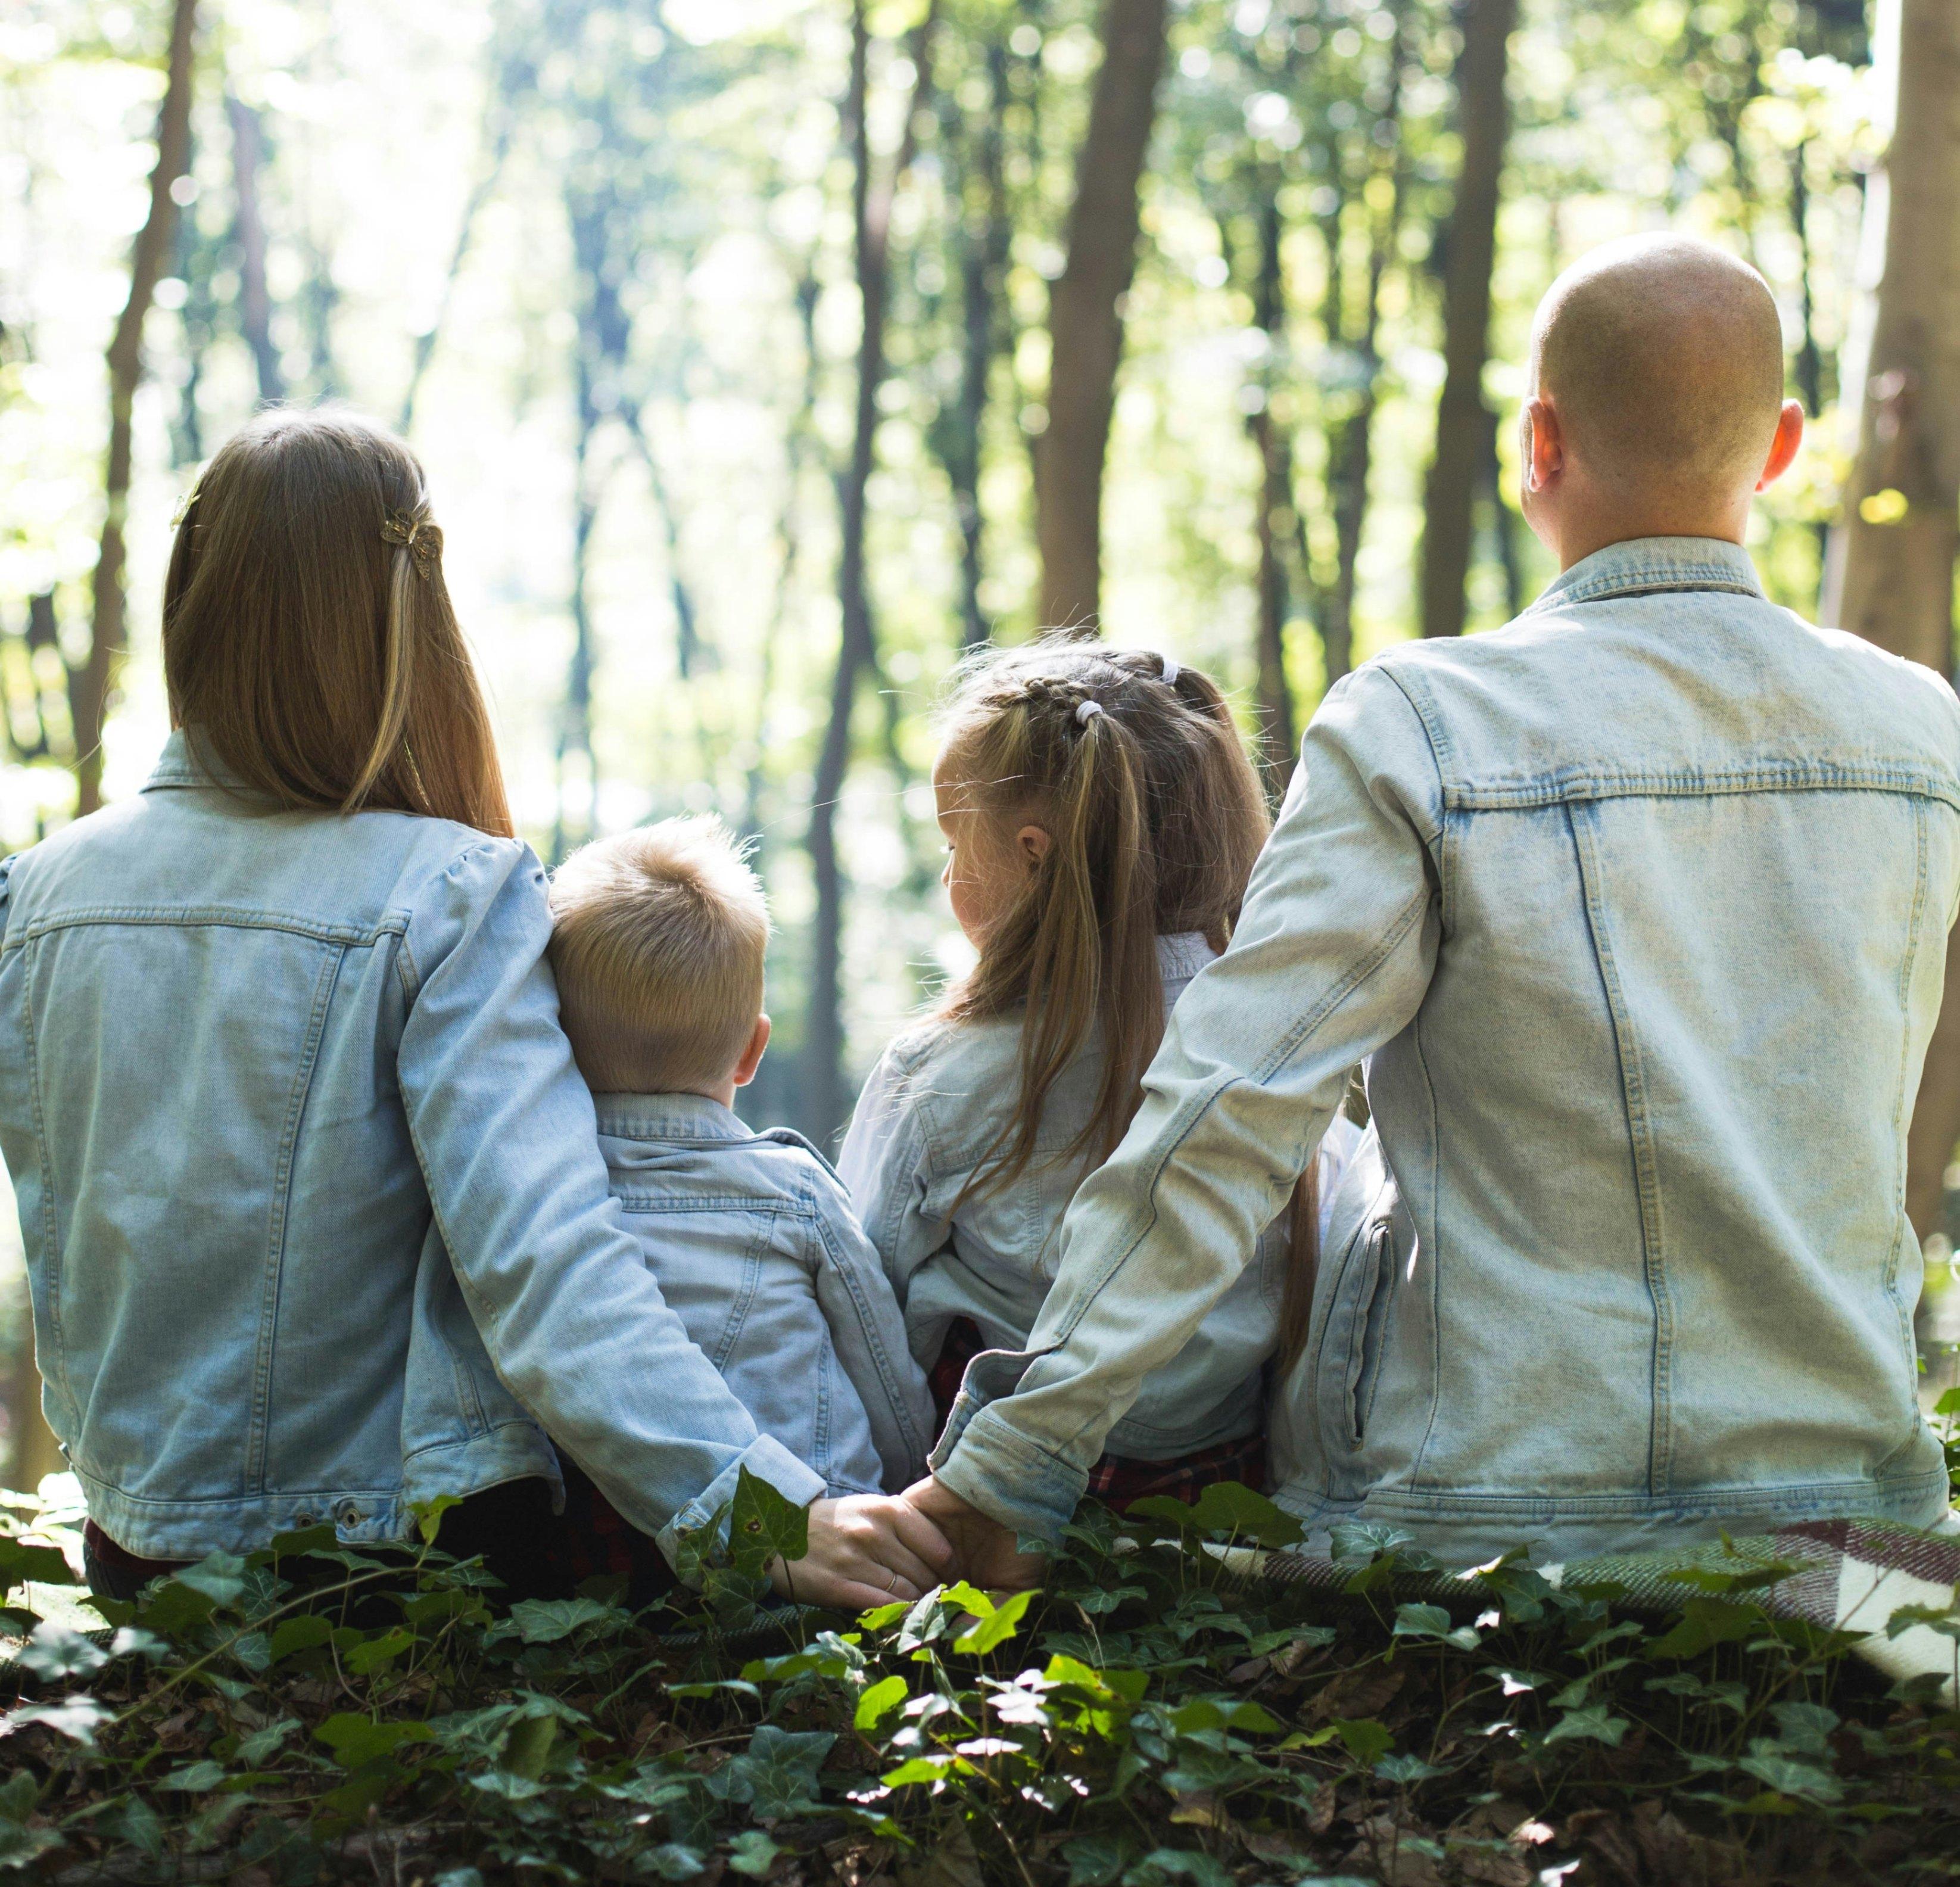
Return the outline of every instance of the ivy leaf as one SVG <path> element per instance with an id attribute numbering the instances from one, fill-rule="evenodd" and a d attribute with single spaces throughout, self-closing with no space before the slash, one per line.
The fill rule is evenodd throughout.
<path id="1" fill-rule="evenodd" d="M 1127 1837 L 1118 1834 L 1088 1834 L 1075 1838 L 1064 1844 L 1060 1851 L 1069 1866 L 1069 1887 L 1112 1887 L 1138 1853 L 1135 1846 Z"/>
<path id="2" fill-rule="evenodd" d="M 246 1562 L 241 1557 L 220 1550 L 208 1554 L 196 1564 L 176 1574 L 175 1582 L 209 1599 L 215 1607 L 223 1608 L 234 1605 L 246 1590 Z"/>
<path id="3" fill-rule="evenodd" d="M 1596 1704 L 1567 1710 L 1545 1736 L 1544 1742 L 1547 1746 L 1566 1740 L 1594 1740 L 1610 1747 L 1618 1747 L 1631 1726 L 1628 1720 L 1613 1715 L 1606 1704 Z"/>
<path id="4" fill-rule="evenodd" d="M 499 1766 L 509 1774 L 533 1780 L 542 1775 L 556 1739 L 558 1724 L 552 1716 L 539 1714 L 520 1718 L 511 1724 L 505 1737 Z"/>
<path id="5" fill-rule="evenodd" d="M 273 1630 L 269 1641 L 269 1668 L 288 1656 L 326 1643 L 333 1634 L 329 1620 L 317 1614 L 302 1614 L 283 1619 Z"/>
<path id="6" fill-rule="evenodd" d="M 19 1824 L 26 1823 L 39 1800 L 39 1784 L 33 1772 L 22 1768 L 0 1786 L 0 1820 Z"/>
<path id="7" fill-rule="evenodd" d="M 73 1587 L 81 1583 L 59 1548 L 50 1545 L 32 1544 L 11 1537 L 0 1537 L 0 1596 L 17 1586 L 29 1583 Z"/>
<path id="8" fill-rule="evenodd" d="M 441 1494 L 425 1500 L 409 1503 L 409 1507 L 425 1545 L 433 1547 L 437 1543 L 443 1516 L 450 1509 L 461 1504 L 460 1497 Z"/>
<path id="9" fill-rule="evenodd" d="M 1644 1649 L 1650 1656 L 1681 1659 L 1692 1658 L 1714 1645 L 1752 1636 L 1761 1626 L 1764 1616 L 1758 1608 L 1719 1598 L 1699 1597 L 1688 1600 L 1678 1621 L 1666 1632 L 1648 1642 Z"/>
<path id="10" fill-rule="evenodd" d="M 893 1674 L 867 1688 L 859 1697 L 854 1714 L 854 1726 L 860 1731 L 870 1731 L 885 1715 L 907 1700 L 909 1688 L 903 1676 Z"/>
<path id="11" fill-rule="evenodd" d="M 759 1829 L 747 1829 L 737 1833 L 730 1839 L 729 1866 L 733 1871 L 758 1879 L 765 1878 L 778 1856 L 784 1851 L 766 1832 Z"/>
<path id="12" fill-rule="evenodd" d="M 1201 1850 L 1183 1850 L 1157 1847 L 1123 1874 L 1124 1887 L 1162 1887 L 1172 1880 L 1189 1880 L 1197 1887 L 1234 1887 L 1234 1877 L 1230 1869 L 1213 1856 Z"/>
<path id="13" fill-rule="evenodd" d="M 727 1799 L 748 1804 L 756 1819 L 778 1819 L 813 1810 L 821 1806 L 819 1771 L 837 1738 L 833 1732 L 788 1732 L 772 1723 L 758 1726 L 746 1751 L 732 1759 L 725 1770 Z"/>
<path id="14" fill-rule="evenodd" d="M 357 1714 L 340 1713 L 330 1717 L 313 1732 L 315 1739 L 326 1745 L 341 1768 L 352 1769 L 390 1755 L 403 1744 L 433 1741 L 433 1733 L 428 1723 L 418 1720 L 377 1721 Z"/>
<path id="15" fill-rule="evenodd" d="M 1824 1706 L 1803 1701 L 1777 1704 L 1771 1710 L 1780 1730 L 1779 1742 L 1788 1749 L 1804 1755 L 1825 1757 L 1830 1754 L 1829 1737 L 1841 1722 L 1837 1713 Z"/>
<path id="16" fill-rule="evenodd" d="M 510 1618 L 524 1644 L 533 1644 L 558 1642 L 581 1630 L 603 1626 L 616 1633 L 631 1621 L 629 1613 L 582 1596 L 569 1599 L 520 1601 L 510 1607 Z"/>
<path id="17" fill-rule="evenodd" d="M 1387 1755 L 1393 1745 L 1393 1736 L 1382 1723 L 1374 1719 L 1345 1720 L 1336 1719 L 1329 1726 L 1354 1758 L 1370 1767 Z"/>
<path id="18" fill-rule="evenodd" d="M 301 1726 L 298 1718 L 284 1717 L 254 1732 L 240 1742 L 237 1752 L 238 1760 L 250 1767 L 257 1767 L 280 1749 Z"/>
<path id="19" fill-rule="evenodd" d="M 1381 1759 L 1375 1766 L 1375 1773 L 1385 1780 L 1404 1787 L 1442 1774 L 1444 1771 L 1410 1752 L 1394 1754 Z"/>
<path id="20" fill-rule="evenodd" d="M 184 1793 L 206 1793 L 223 1784 L 228 1774 L 222 1764 L 207 1758 L 177 1768 L 164 1776 L 156 1785 L 161 1789 Z"/>
<path id="21" fill-rule="evenodd" d="M 90 1696 L 78 1693 L 53 1702 L 39 1702 L 18 1706 L 0 1717 L 0 1737 L 34 1724 L 43 1725 L 86 1748 L 94 1748 L 97 1728 L 109 1720 L 113 1714 Z"/>
<path id="22" fill-rule="evenodd" d="M 951 1649 L 956 1653 L 983 1656 L 1017 1636 L 1020 1621 L 1036 1595 L 1032 1589 L 1018 1592 L 997 1608 L 990 1607 L 991 1615 L 984 1616 L 978 1624 L 972 1630 L 953 1639 Z"/>
<path id="23" fill-rule="evenodd" d="M 345 1654 L 344 1661 L 348 1669 L 357 1675 L 371 1675 L 384 1670 L 414 1646 L 415 1638 L 405 1628 L 399 1625 L 355 1646 Z"/>
<path id="24" fill-rule="evenodd" d="M 59 1831 L 48 1828 L 30 1829 L 10 1822 L 0 1822 L 0 1870 L 27 1870 L 46 1854 L 62 1845 L 62 1838 Z"/>
<path id="25" fill-rule="evenodd" d="M 109 1662 L 109 1654 L 89 1638 L 53 1620 L 45 1620 L 36 1626 L 26 1645 L 19 1652 L 15 1660 L 21 1667 L 44 1682 L 91 1675 Z"/>
<path id="26" fill-rule="evenodd" d="M 763 1575 L 772 1559 L 792 1562 L 802 1559 L 809 1551 L 807 1510 L 790 1502 L 772 1485 L 744 1468 L 740 1470 L 730 1519 L 730 1551 L 737 1570 L 756 1576 Z"/>
<path id="27" fill-rule="evenodd" d="M 695 1849 L 676 1843 L 668 1843 L 655 1848 L 644 1857 L 644 1861 L 660 1879 L 675 1882 L 692 1879 L 705 1871 L 705 1859 L 702 1854 Z"/>
<path id="28" fill-rule="evenodd" d="M 1842 1798 L 1842 1787 L 1836 1777 L 1814 1764 L 1783 1754 L 1771 1739 L 1757 1739 L 1752 1742 L 1752 1753 L 1742 1758 L 1736 1766 L 1782 1794 L 1800 1797 L 1821 1804 L 1834 1803 Z"/>

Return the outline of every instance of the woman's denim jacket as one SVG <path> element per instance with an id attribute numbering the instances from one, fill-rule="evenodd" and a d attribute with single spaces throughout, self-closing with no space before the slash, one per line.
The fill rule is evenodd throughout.
<path id="1" fill-rule="evenodd" d="M 937 1426 L 926 1382 L 908 1349 L 905 1326 L 892 1288 L 835 1173 L 808 1142 L 787 1128 L 752 1131 L 720 1102 L 695 1093 L 597 1094 L 600 1144 L 616 1197 L 667 1303 L 762 1429 L 820 1474 L 832 1495 L 899 1491 L 919 1478 Z"/>
<path id="2" fill-rule="evenodd" d="M 1034 1161 L 1011 1185 L 961 1198 L 993 1154 L 1010 1122 L 1020 1080 L 1021 1023 L 1010 1017 L 978 1023 L 929 1020 L 892 1042 L 865 1084 L 839 1159 L 839 1169 L 899 1295 L 914 1355 L 929 1369 L 956 1317 L 971 1319 L 989 1348 L 1019 1351 L 1026 1343 L 1055 1278 L 1063 1216 L 1089 1162 L 1063 1156 L 1090 1118 L 1103 1064 L 1093 1043 L 1065 1069 L 1047 1098 Z M 1263 1365 L 1274 1348 L 1289 1249 L 1284 1210 L 1260 1237 L 1256 1258 L 1210 1309 L 1177 1356 L 1155 1369 L 1106 1441 L 1110 1452 L 1137 1459 L 1167 1461 L 1253 1433 L 1263 1419 Z M 1216 954 L 1201 934 L 1185 934 L 1157 940 L 1166 1010 Z M 1330 1133 L 1322 1157 L 1323 1205 L 1330 1199 L 1341 1160 L 1359 1136 L 1344 1120 Z"/>
<path id="3" fill-rule="evenodd" d="M 1071 1207 L 1058 1279 L 1023 1356 L 976 1360 L 935 1459 L 948 1484 L 998 1517 L 1049 1536 L 1069 1513 L 1109 1424 L 1239 1275 L 1363 1057 L 1384 1160 L 1342 1190 L 1349 1233 L 1323 1260 L 1306 1359 L 1290 1387 L 1285 1501 L 1319 1529 L 1347 1516 L 1408 1529 L 1437 1550 L 1475 1559 L 1532 1539 L 1549 1557 L 1863 1513 L 1930 1523 L 1947 1504 L 1942 1450 L 1919 1414 L 1912 1325 L 1921 1264 L 1904 1208 L 1905 1134 L 1942 985 L 1960 879 L 1960 705 L 1943 679 L 1847 635 L 1814 628 L 1764 600 L 1743 551 L 1711 539 L 1621 543 L 1577 564 L 1505 631 L 1396 647 L 1329 692 L 1230 949 L 1179 1003 L 1130 1134 Z"/>
<path id="4" fill-rule="evenodd" d="M 0 1146 L 18 1190 L 46 1414 L 102 1529 L 133 1553 L 170 1558 L 257 1546 L 278 1532 L 331 1519 L 345 1540 L 395 1540 L 411 1531 L 409 1504 L 558 1470 L 542 1423 L 630 1519 L 673 1551 L 676 1535 L 706 1524 L 747 1466 L 800 1504 L 824 1492 L 820 1478 L 757 1427 L 667 1307 L 609 1192 L 590 1095 L 571 1060 L 543 950 L 550 928 L 542 870 L 527 847 L 433 818 L 280 813 L 218 788 L 177 734 L 145 791 L 0 865 Z"/>

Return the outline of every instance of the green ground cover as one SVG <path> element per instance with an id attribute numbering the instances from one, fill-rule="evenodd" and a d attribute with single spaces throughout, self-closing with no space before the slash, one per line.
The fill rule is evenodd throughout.
<path id="1" fill-rule="evenodd" d="M 843 1887 L 1227 1887 L 1232 1882 L 1532 1883 L 1922 1881 L 1960 1874 L 1960 1725 L 1935 1675 L 1891 1685 L 1850 1654 L 1850 1640 L 1765 1609 L 1773 1567 L 1684 1567 L 1671 1620 L 1622 1616 L 1611 1589 L 1557 1589 L 1516 1564 L 1485 1569 L 1475 1605 L 1452 1610 L 1396 1596 L 1421 1557 L 1361 1529 L 1340 1539 L 1344 1589 L 1332 1594 L 1245 1577 L 1204 1544 L 1284 1544 L 1293 1523 L 1244 1489 L 1214 1489 L 1196 1511 L 1166 1501 L 1124 1520 L 1085 1507 L 1044 1592 L 1000 1604 L 961 1586 L 851 1620 L 766 1609 L 760 1570 L 770 1551 L 795 1547 L 802 1516 L 751 1482 L 737 1506 L 732 1558 L 705 1569 L 702 1592 L 635 1618 L 601 1591 L 501 1609 L 480 1571 L 431 1548 L 397 1561 L 338 1548 L 326 1530 L 245 1558 L 215 1554 L 90 1634 L 61 1590 L 73 1577 L 33 1503 L 21 1501 L 0 1550 L 0 1581 L 28 1598 L 0 1621 L 20 1641 L 0 1729 L 0 1868 L 54 1881 L 371 1882 L 455 1887 L 511 1881 L 842 1883 Z M 1960 1640 L 1960 1614 L 1934 1623 Z"/>

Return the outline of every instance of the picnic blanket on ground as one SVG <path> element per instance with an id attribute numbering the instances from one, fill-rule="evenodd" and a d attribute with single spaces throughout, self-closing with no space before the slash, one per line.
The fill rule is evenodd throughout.
<path id="1" fill-rule="evenodd" d="M 1960 1669 L 1960 1615 L 1955 1610 L 1960 1580 L 1960 1532 L 1928 1531 L 1878 1522 L 1835 1520 L 1796 1524 L 1775 1532 L 1657 1552 L 1611 1555 L 1537 1569 L 1549 1583 L 1560 1586 L 1611 1585 L 1619 1588 L 1613 1604 L 1633 1614 L 1656 1615 L 1678 1612 L 1692 1590 L 1680 1576 L 1690 1569 L 1742 1574 L 1780 1564 L 1798 1570 L 1741 1594 L 1771 1613 L 1858 1635 L 1857 1654 L 1894 1679 L 1936 1674 L 1945 1679 L 1944 1698 L 1953 1703 Z M 1344 1595 L 1354 1567 L 1285 1552 L 1225 1549 L 1237 1566 L 1253 1577 Z M 1390 1583 L 1395 1596 L 1467 1611 L 1489 1605 L 1490 1589 L 1473 1578 L 1439 1573 L 1398 1573 Z M 1888 1635 L 1894 1615 L 1907 1608 L 1925 1608 L 1953 1621 L 1949 1631 L 1915 1621 Z"/>

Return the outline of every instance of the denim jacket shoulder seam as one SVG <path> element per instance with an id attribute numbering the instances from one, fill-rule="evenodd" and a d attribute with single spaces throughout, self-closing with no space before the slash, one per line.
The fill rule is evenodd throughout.
<path id="1" fill-rule="evenodd" d="M 132 924 L 171 928 L 224 928 L 272 930 L 351 948 L 371 947 L 386 935 L 405 932 L 406 915 L 387 910 L 373 924 L 347 924 L 309 918 L 295 914 L 219 905 L 98 905 L 72 908 L 31 918 L 6 940 L 9 947 L 65 929 L 98 924 Z"/>

